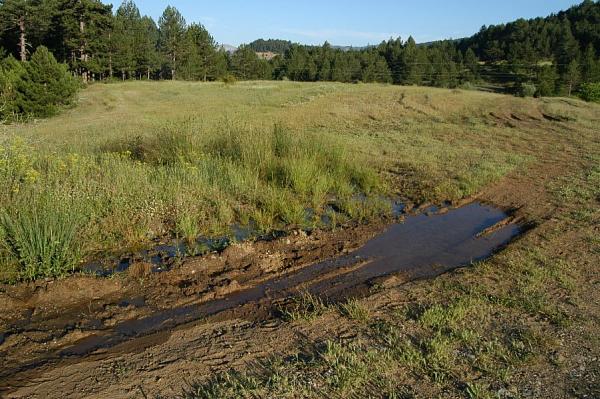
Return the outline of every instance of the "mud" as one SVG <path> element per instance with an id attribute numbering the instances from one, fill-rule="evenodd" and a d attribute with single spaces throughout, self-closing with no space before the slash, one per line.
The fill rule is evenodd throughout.
<path id="1" fill-rule="evenodd" d="M 72 299 L 46 313 L 40 303 L 24 307 L 13 316 L 4 320 L 0 338 L 0 392 L 9 392 L 16 388 L 26 386 L 38 376 L 51 369 L 81 362 L 139 351 L 166 341 L 173 332 L 214 320 L 242 319 L 254 321 L 271 316 L 275 305 L 302 292 L 309 292 L 333 302 L 366 292 L 383 277 L 396 276 L 403 281 L 432 277 L 485 258 L 502 248 L 524 230 L 504 211 L 479 203 L 472 203 L 458 208 L 422 208 L 415 214 L 403 216 L 403 221 L 387 227 L 381 226 L 360 227 L 336 233 L 315 233 L 310 235 L 300 232 L 268 242 L 232 246 L 219 255 L 212 254 L 185 264 L 176 270 L 148 277 L 148 283 L 115 281 L 110 295 L 91 297 L 86 301 Z M 18 311 L 18 295 L 13 293 L 11 297 Z"/>

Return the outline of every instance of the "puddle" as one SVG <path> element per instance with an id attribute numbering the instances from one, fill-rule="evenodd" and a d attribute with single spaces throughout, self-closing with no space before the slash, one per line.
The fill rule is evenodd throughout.
<path id="1" fill-rule="evenodd" d="M 235 242 L 254 241 L 269 241 L 286 236 L 287 232 L 280 230 L 275 230 L 262 235 L 255 223 L 251 221 L 248 226 L 236 225 L 231 225 L 231 237 L 224 236 L 215 238 L 200 237 L 192 243 L 180 240 L 167 244 L 156 244 L 151 248 L 134 253 L 128 254 L 119 259 L 109 257 L 99 261 L 95 261 L 84 264 L 80 269 L 83 273 L 95 275 L 101 277 L 109 277 L 115 274 L 127 271 L 133 264 L 141 262 L 150 264 L 152 273 L 158 273 L 170 270 L 173 266 L 187 258 L 201 256 L 211 252 L 220 252 Z M 311 208 L 305 209 L 305 222 L 307 226 L 316 224 L 319 228 L 331 228 L 334 223 L 332 215 L 343 215 L 342 211 L 334 205 L 326 205 L 322 214 L 318 214 Z M 405 206 L 400 202 L 381 197 L 380 200 L 389 202 L 392 217 L 397 218 L 403 214 Z M 367 201 L 367 196 L 361 195 L 353 198 L 360 201 Z"/>
<path id="2" fill-rule="evenodd" d="M 253 302 L 282 299 L 303 290 L 327 297 L 337 297 L 345 291 L 374 279 L 398 273 L 405 273 L 411 279 L 434 276 L 488 257 L 521 233 L 521 227 L 509 223 L 486 236 L 477 236 L 483 231 L 508 218 L 504 212 L 486 205 L 474 203 L 463 207 L 450 210 L 443 214 L 431 214 L 434 208 L 425 214 L 407 216 L 404 222 L 390 226 L 385 232 L 370 241 L 360 249 L 348 255 L 314 264 L 294 273 L 271 280 L 253 288 L 247 289 L 207 303 L 166 310 L 143 319 L 126 321 L 118 325 L 109 332 L 87 338 L 76 345 L 61 352 L 60 356 L 80 356 L 100 348 L 110 347 L 129 338 L 146 335 L 187 323 Z"/>
<path id="3" fill-rule="evenodd" d="M 484 204 L 474 203 L 455 209 L 444 209 L 436 214 L 438 208 L 430 208 L 417 215 L 406 215 L 404 221 L 393 225 L 359 249 L 346 255 L 314 264 L 292 273 L 269 280 L 254 287 L 242 290 L 212 301 L 160 311 L 144 318 L 128 320 L 108 329 L 101 330 L 69 347 L 48 354 L 43 358 L 0 374 L 11 375 L 24 370 L 32 370 L 44 364 L 67 358 L 75 359 L 87 356 L 99 350 L 118 347 L 122 350 L 132 350 L 159 339 L 163 332 L 168 335 L 174 328 L 212 316 L 235 318 L 253 317 L 273 307 L 274 302 L 286 299 L 303 291 L 307 291 L 333 301 L 341 299 L 366 287 L 378 278 L 399 274 L 406 280 L 432 277 L 486 258 L 505 246 L 523 231 L 520 226 L 510 222 L 509 216 L 505 212 Z M 145 306 L 144 298 L 129 298 L 118 305 L 125 307 L 129 306 L 140 307 Z M 134 339 L 144 337 L 139 342 Z"/>

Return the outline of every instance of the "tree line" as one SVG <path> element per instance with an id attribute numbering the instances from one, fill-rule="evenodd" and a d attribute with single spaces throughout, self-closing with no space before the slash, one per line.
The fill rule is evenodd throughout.
<path id="1" fill-rule="evenodd" d="M 98 0 L 0 0 L 0 48 L 19 61 L 27 62 L 37 47 L 44 46 L 60 62 L 68 65 L 70 71 L 84 81 L 115 79 L 173 79 L 213 81 L 232 75 L 239 79 L 285 79 L 303 81 L 374 82 L 452 87 L 470 84 L 477 85 L 488 84 L 506 88 L 518 93 L 544 95 L 571 94 L 584 83 L 600 81 L 600 3 L 589 0 L 551 17 L 516 21 L 509 24 L 485 27 L 471 38 L 418 45 L 411 36 L 405 41 L 399 38 L 384 41 L 380 45 L 351 50 L 336 48 L 327 43 L 321 46 L 305 46 L 281 40 L 259 40 L 243 46 L 231 55 L 221 48 L 203 25 L 196 23 L 188 24 L 177 8 L 168 6 L 156 23 L 151 17 L 142 15 L 133 0 L 126 0 L 115 10 Z M 258 52 L 272 51 L 280 55 L 268 61 L 257 56 Z"/>

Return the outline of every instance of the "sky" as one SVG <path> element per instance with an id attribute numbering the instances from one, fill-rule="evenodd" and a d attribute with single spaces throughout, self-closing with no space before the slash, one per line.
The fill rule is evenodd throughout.
<path id="1" fill-rule="evenodd" d="M 149 15 L 157 20 L 166 6 L 171 5 L 179 9 L 188 23 L 199 22 L 206 26 L 217 42 L 236 46 L 260 38 L 284 39 L 305 44 L 321 44 L 328 40 L 332 45 L 361 46 L 369 44 L 377 44 L 392 37 L 407 39 L 411 34 L 418 43 L 444 39 L 468 37 L 480 30 L 481 26 L 509 22 L 521 17 L 530 18 L 549 15 L 577 4 L 580 0 L 453 0 L 306 0 L 298 1 L 266 0 L 136 0 L 142 14 Z M 120 0 L 114 0 L 113 4 L 118 7 Z"/>

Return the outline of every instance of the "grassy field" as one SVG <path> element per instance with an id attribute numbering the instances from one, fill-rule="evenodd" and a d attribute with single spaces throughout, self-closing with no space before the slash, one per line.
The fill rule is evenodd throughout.
<path id="1" fill-rule="evenodd" d="M 168 82 L 94 85 L 82 92 L 78 106 L 53 119 L 1 127 L 0 155 L 2 279 L 10 281 L 65 274 L 96 253 L 142 247 L 159 238 L 230 234 L 233 225 L 251 225 L 262 231 L 295 226 L 319 226 L 321 214 L 337 209 L 336 217 L 349 222 L 366 222 L 389 213 L 389 196 L 415 203 L 456 200 L 473 195 L 514 212 L 532 228 L 506 249 L 483 263 L 430 280 L 405 283 L 391 278 L 373 286 L 369 294 L 333 305 L 308 294 L 282 310 L 279 320 L 262 323 L 227 321 L 190 327 L 154 349 L 161 360 L 168 345 L 184 349 L 183 357 L 148 372 L 148 355 L 143 352 L 95 362 L 77 378 L 76 364 L 65 379 L 96 392 L 117 392 L 150 397 L 227 398 L 321 398 L 587 398 L 600 397 L 600 269 L 600 205 L 600 106 L 571 99 L 525 99 L 479 92 L 398 86 L 251 82 L 233 85 Z M 118 367 L 119 373 L 104 372 L 97 366 Z M 44 377 L 55 397 L 63 394 Z"/>
<path id="2" fill-rule="evenodd" d="M 2 256 L 1 279 L 12 280 L 61 275 L 76 269 L 82 260 L 104 253 L 142 247 L 154 239 L 176 237 L 191 239 L 200 235 L 230 235 L 233 226 L 254 226 L 259 231 L 296 226 L 319 226 L 321 215 L 330 211 L 334 204 L 341 220 L 366 221 L 390 212 L 384 197 L 398 197 L 415 202 L 455 200 L 475 193 L 516 168 L 523 168 L 537 156 L 530 143 L 541 138 L 508 125 L 521 115 L 570 119 L 592 124 L 595 107 L 573 100 L 532 100 L 468 91 L 374 85 L 310 84 L 279 82 L 251 82 L 234 85 L 169 82 L 137 82 L 111 85 L 94 85 L 82 92 L 77 106 L 54 118 L 21 125 L 1 126 L 0 144 L 0 202 L 0 235 Z"/>

